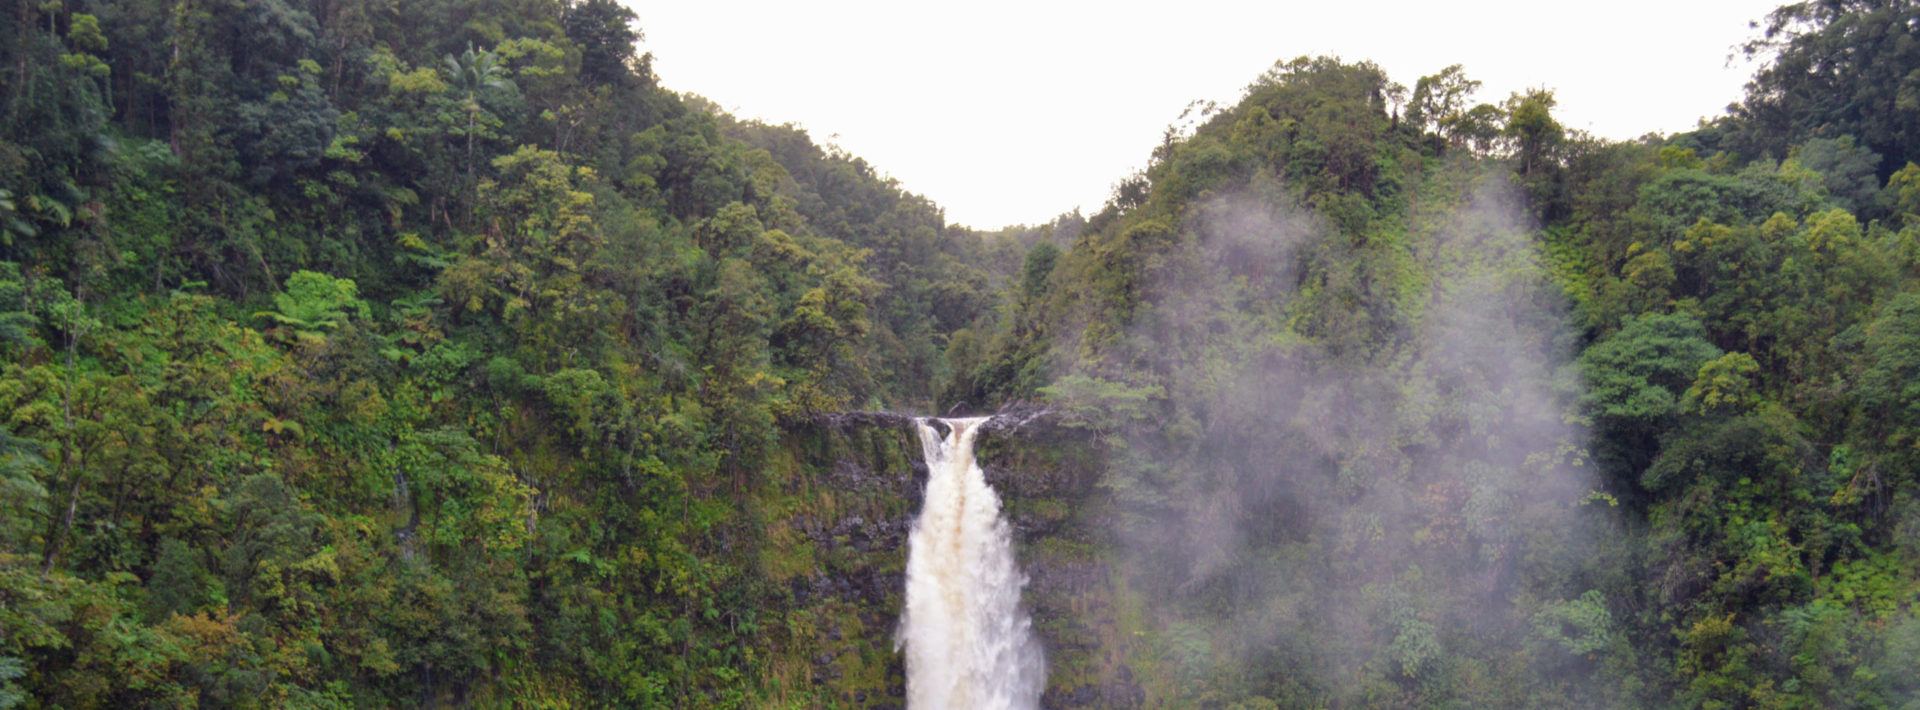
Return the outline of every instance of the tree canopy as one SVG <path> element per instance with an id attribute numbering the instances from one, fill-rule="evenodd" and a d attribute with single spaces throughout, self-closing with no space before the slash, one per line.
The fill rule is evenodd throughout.
<path id="1" fill-rule="evenodd" d="M 908 432 L 838 425 L 830 413 L 993 411 L 1005 402 L 1046 413 L 1016 436 L 983 438 L 988 479 L 1003 492 L 1049 665 L 1048 707 L 1912 707 L 1920 695 L 1920 135 L 1915 3 L 1859 0 L 1790 3 L 1769 15 L 1743 50 L 1760 64 L 1743 100 L 1694 132 L 1614 142 L 1570 130 L 1549 87 L 1489 98 L 1462 64 L 1399 84 L 1378 65 L 1319 56 L 1282 60 L 1158 145 L 1097 211 L 983 233 L 947 224 L 939 205 L 795 126 L 745 121 L 659 84 L 633 11 L 612 0 L 32 2 L 0 14 L 0 707 L 888 707 L 904 674 L 893 640 L 905 535 L 920 491 Z"/>

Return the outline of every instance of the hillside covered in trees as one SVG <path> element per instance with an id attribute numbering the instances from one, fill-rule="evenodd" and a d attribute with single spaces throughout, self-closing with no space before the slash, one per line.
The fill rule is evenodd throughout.
<path id="1" fill-rule="evenodd" d="M 25 2 L 0 15 L 0 707 L 899 707 L 903 677 L 894 642 L 905 531 L 922 476 L 909 432 L 834 424 L 824 413 L 1034 402 L 1053 411 L 1042 425 L 982 445 L 989 476 L 1007 500 L 1048 665 L 1047 707 L 1920 707 L 1920 87 L 1920 2 L 1827 0 L 1782 6 L 1744 48 L 1762 67 L 1731 111 L 1687 133 L 1614 143 L 1563 129 L 1550 90 L 1485 98 L 1462 66 L 1399 82 L 1365 61 L 1286 59 L 1162 144 L 1099 212 L 987 233 L 947 225 L 939 206 L 793 126 L 737 121 L 703 99 L 659 87 L 632 13 L 613 0 Z"/>

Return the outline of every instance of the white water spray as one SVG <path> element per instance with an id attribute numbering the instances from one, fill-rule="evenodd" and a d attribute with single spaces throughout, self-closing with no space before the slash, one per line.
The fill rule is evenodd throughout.
<path id="1" fill-rule="evenodd" d="M 905 647 L 908 707 L 913 710 L 956 709 L 1009 710 L 1037 708 L 1046 677 L 1040 645 L 1032 633 L 1030 616 L 1019 606 L 1021 592 L 1027 580 L 1014 561 L 1009 526 L 1000 516 L 1000 502 L 974 459 L 973 443 L 984 418 L 944 420 L 950 431 L 944 438 L 928 419 L 916 420 L 929 472 L 922 511 L 909 537 L 905 607 L 896 645 Z"/>

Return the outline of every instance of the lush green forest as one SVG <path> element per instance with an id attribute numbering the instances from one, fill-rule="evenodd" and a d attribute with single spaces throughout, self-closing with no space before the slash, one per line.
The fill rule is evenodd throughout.
<path id="1" fill-rule="evenodd" d="M 1613 143 L 1563 128 L 1550 90 L 1485 98 L 1462 66 L 1397 81 L 1372 64 L 1329 58 L 1284 60 L 1159 147 L 1097 213 L 984 233 L 947 224 L 939 206 L 793 126 L 746 122 L 658 84 L 632 13 L 614 1 L 23 0 L 0 16 L 0 707 L 899 707 L 903 678 L 892 630 L 917 476 L 909 432 L 831 424 L 823 413 L 1035 402 L 1055 412 L 1031 432 L 985 441 L 981 457 L 1007 500 L 1049 669 L 1048 707 L 1920 707 L 1920 91 L 1920 2 L 1821 0 L 1780 7 L 1743 48 L 1761 67 L 1731 110 L 1687 133 Z"/>

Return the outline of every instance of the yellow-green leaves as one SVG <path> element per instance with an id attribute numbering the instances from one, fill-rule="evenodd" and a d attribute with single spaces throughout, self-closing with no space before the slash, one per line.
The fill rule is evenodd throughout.
<path id="1" fill-rule="evenodd" d="M 357 297 L 357 287 L 351 279 L 340 279 L 316 272 L 301 270 L 288 277 L 285 292 L 276 295 L 274 301 L 278 310 L 256 312 L 253 317 L 265 318 L 293 329 L 294 334 L 302 339 L 313 340 L 325 339 L 325 331 L 336 330 L 346 325 L 351 316 L 370 317 L 370 310 L 367 304 Z"/>
<path id="2" fill-rule="evenodd" d="M 1697 376 L 1684 395 L 1682 408 L 1688 412 L 1709 413 L 1736 412 L 1751 408 L 1759 402 L 1754 379 L 1760 367 L 1751 356 L 1743 352 L 1730 352 L 1701 366 Z"/>
<path id="3" fill-rule="evenodd" d="M 603 239 L 593 220 L 594 195 L 585 189 L 598 178 L 592 169 L 570 165 L 559 154 L 524 145 L 515 152 L 492 160 L 499 177 L 482 179 L 478 187 L 483 232 L 472 239 L 469 250 L 441 273 L 439 282 L 449 300 L 474 313 L 496 306 L 501 316 L 516 324 L 529 315 L 541 315 L 539 328 L 558 328 L 564 319 L 594 316 L 602 312 L 607 295 L 584 285 L 590 257 Z"/>
<path id="4" fill-rule="evenodd" d="M 111 72 L 111 68 L 94 53 L 107 51 L 108 42 L 101 30 L 98 18 L 92 14 L 76 13 L 71 16 L 67 39 L 69 44 L 76 52 L 60 56 L 62 64 L 95 78 L 106 78 Z"/>
<path id="5" fill-rule="evenodd" d="M 405 94 L 431 94 L 443 92 L 448 88 L 447 82 L 442 79 L 440 72 L 430 67 L 422 66 L 409 71 L 395 71 L 388 76 L 388 85 L 390 90 Z"/>
<path id="6" fill-rule="evenodd" d="M 1810 215 L 1807 221 L 1806 241 L 1809 249 L 1816 252 L 1830 252 L 1853 246 L 1858 243 L 1861 233 L 1859 223 L 1853 215 L 1843 210 L 1835 209 Z"/>

